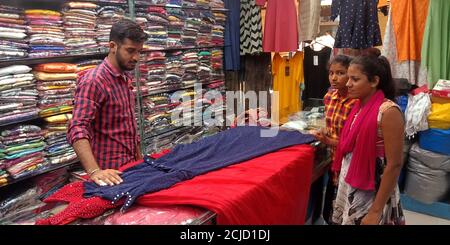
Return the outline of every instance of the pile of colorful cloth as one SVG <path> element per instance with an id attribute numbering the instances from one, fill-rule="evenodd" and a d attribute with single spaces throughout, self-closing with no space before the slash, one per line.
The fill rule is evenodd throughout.
<path id="1" fill-rule="evenodd" d="M 67 141 L 66 137 L 68 122 L 72 117 L 71 112 L 66 114 L 62 114 L 44 118 L 44 120 L 47 122 L 45 126 L 47 132 L 45 135 L 45 140 L 47 144 L 46 151 L 46 155 L 47 159 L 50 164 L 62 164 L 70 162 L 76 160 L 77 156 L 74 150 L 71 146 Z"/>
<path id="2" fill-rule="evenodd" d="M 39 111 L 37 107 L 38 95 L 36 88 L 35 78 L 31 71 L 30 67 L 23 65 L 14 65 L 9 67 L 0 68 L 0 125 L 9 124 L 37 117 Z"/>
<path id="3" fill-rule="evenodd" d="M 0 59 L 18 58 L 27 57 L 28 53 L 27 33 L 28 27 L 24 19 L 24 10 L 20 8 L 13 7 L 2 5 L 0 3 Z"/>
<path id="4" fill-rule="evenodd" d="M 29 40 L 30 46 L 29 57 L 41 57 L 58 56 L 66 54 L 65 43 L 65 34 L 62 26 L 63 22 L 61 17 L 61 13 L 52 10 L 36 9 L 25 10 L 25 17 L 29 26 Z"/>
<path id="5" fill-rule="evenodd" d="M 40 127 L 33 125 L 20 125 L 11 129 L 2 131 L 0 138 L 0 183 L 6 184 L 8 174 L 12 178 L 19 178 L 24 176 L 37 169 L 42 167 L 47 164 L 44 157 L 45 155 L 44 150 L 46 146 L 44 139 L 45 132 Z"/>
<path id="6" fill-rule="evenodd" d="M 69 54 L 78 54 L 95 53 L 100 51 L 96 40 L 97 36 L 96 30 L 97 12 L 98 5 L 88 2 L 69 2 L 64 5 L 63 11 L 64 27 L 66 35 L 66 40 L 65 45 L 66 49 Z"/>
<path id="7" fill-rule="evenodd" d="M 63 113 L 72 112 L 74 95 L 76 85 L 77 73 L 77 65 L 66 63 L 47 63 L 35 66 L 33 72 L 37 80 L 37 88 L 39 92 L 39 99 L 40 117 L 46 117 Z"/>

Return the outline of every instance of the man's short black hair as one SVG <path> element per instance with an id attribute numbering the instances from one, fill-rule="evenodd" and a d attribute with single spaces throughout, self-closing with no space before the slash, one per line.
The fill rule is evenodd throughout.
<path id="1" fill-rule="evenodd" d="M 130 20 L 126 19 L 122 19 L 115 23 L 112 27 L 110 33 L 110 41 L 113 41 L 119 44 L 123 43 L 126 38 L 130 39 L 131 41 L 140 43 L 146 41 L 147 37 L 147 35 L 138 24 Z"/>

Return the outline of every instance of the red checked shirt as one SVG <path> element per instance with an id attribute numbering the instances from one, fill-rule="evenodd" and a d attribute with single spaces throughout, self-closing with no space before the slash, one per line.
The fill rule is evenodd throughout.
<path id="1" fill-rule="evenodd" d="M 136 160 L 136 149 L 140 140 L 137 131 L 137 126 L 135 118 L 135 96 L 132 90 L 131 80 L 128 74 L 122 73 L 115 69 L 106 58 L 102 63 L 79 78 L 75 98 L 75 106 L 73 112 L 73 117 L 69 124 L 67 139 L 71 145 L 79 139 L 87 139 L 90 143 L 94 155 L 101 169 L 117 169 L 126 163 Z"/>
<path id="2" fill-rule="evenodd" d="M 324 97 L 325 112 L 325 116 L 327 131 L 328 135 L 333 139 L 338 139 L 343 128 L 346 120 L 349 115 L 356 100 L 348 98 L 347 96 L 341 96 L 338 92 L 338 90 L 330 90 Z M 332 146 L 332 155 L 334 156 L 335 149 Z"/>

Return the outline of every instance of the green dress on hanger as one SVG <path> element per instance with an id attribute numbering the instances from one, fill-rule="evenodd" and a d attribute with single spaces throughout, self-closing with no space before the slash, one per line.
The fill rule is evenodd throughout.
<path id="1" fill-rule="evenodd" d="M 450 0 L 432 0 L 430 2 L 424 36 L 422 50 L 422 65 L 426 67 L 428 71 L 428 88 L 432 89 L 439 79 L 450 79 L 450 4 Z"/>

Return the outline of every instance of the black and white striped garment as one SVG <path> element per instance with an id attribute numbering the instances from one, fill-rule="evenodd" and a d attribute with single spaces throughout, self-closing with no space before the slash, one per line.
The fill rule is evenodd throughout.
<path id="1" fill-rule="evenodd" d="M 259 6 L 257 6 L 255 0 L 249 0 L 245 2 L 241 2 L 240 9 L 240 55 L 253 54 L 262 52 L 262 37 L 261 10 Z"/>

